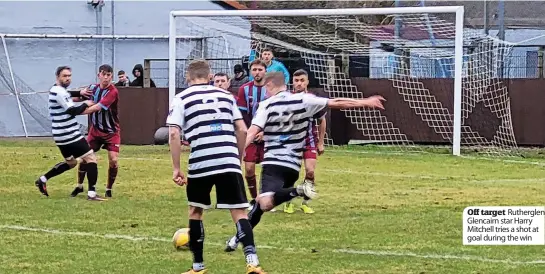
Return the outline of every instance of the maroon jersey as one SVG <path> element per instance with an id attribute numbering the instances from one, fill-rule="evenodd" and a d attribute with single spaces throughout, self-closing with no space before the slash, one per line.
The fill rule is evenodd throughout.
<path id="1" fill-rule="evenodd" d="M 92 85 L 88 88 L 93 92 L 92 98 L 93 102 L 101 106 L 102 110 L 96 112 L 89 115 L 89 121 L 91 126 L 101 132 L 106 133 L 115 133 L 119 131 L 118 102 L 119 97 L 117 88 L 111 83 L 107 88 L 103 89 L 100 88 L 100 85 L 96 84 L 97 85 Z"/>
<path id="2" fill-rule="evenodd" d="M 259 103 L 267 99 L 266 88 L 263 86 L 259 86 L 255 85 L 253 81 L 243 84 L 239 89 L 238 95 L 236 98 L 238 107 L 241 111 L 245 112 L 249 115 L 250 119 L 253 119 L 258 108 Z"/>

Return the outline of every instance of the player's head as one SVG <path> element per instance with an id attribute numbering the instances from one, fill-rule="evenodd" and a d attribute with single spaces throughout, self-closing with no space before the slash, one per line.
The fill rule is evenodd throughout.
<path id="1" fill-rule="evenodd" d="M 100 66 L 98 72 L 98 76 L 100 83 L 100 84 L 102 87 L 106 87 L 110 85 L 112 81 L 113 73 L 113 69 L 110 65 L 104 64 Z"/>
<path id="2" fill-rule="evenodd" d="M 250 63 L 250 72 L 253 78 L 255 83 L 261 85 L 263 84 L 263 79 L 265 75 L 266 71 L 266 65 L 262 60 L 256 59 Z"/>
<path id="3" fill-rule="evenodd" d="M 307 71 L 303 69 L 298 69 L 300 70 L 295 71 L 293 75 L 293 82 L 294 92 L 298 93 L 301 92 L 306 92 L 309 82 L 308 75 Z"/>
<path id="4" fill-rule="evenodd" d="M 198 59 L 190 62 L 186 69 L 186 79 L 189 85 L 200 84 L 205 84 L 209 83 L 210 79 L 211 70 L 209 64 L 206 60 L 202 59 Z"/>
<path id="5" fill-rule="evenodd" d="M 225 90 L 229 89 L 230 85 L 230 80 L 227 74 L 223 73 L 219 72 L 221 73 L 216 73 L 213 78 L 214 86 L 217 87 L 221 88 Z"/>
<path id="6" fill-rule="evenodd" d="M 266 48 L 262 50 L 261 55 L 261 60 L 262 60 L 267 64 L 269 64 L 272 60 L 274 56 L 273 52 L 271 48 Z"/>
<path id="7" fill-rule="evenodd" d="M 71 78 L 72 74 L 71 69 L 69 66 L 61 66 L 56 69 L 56 81 L 57 85 L 59 85 L 65 88 L 67 88 L 71 83 Z"/>
<path id="8" fill-rule="evenodd" d="M 285 91 L 287 87 L 286 87 L 284 74 L 282 72 L 278 72 L 274 71 L 276 72 L 268 72 L 265 74 L 264 81 L 264 85 L 265 83 L 266 90 L 269 96 L 272 96 L 276 94 L 281 91 Z"/>

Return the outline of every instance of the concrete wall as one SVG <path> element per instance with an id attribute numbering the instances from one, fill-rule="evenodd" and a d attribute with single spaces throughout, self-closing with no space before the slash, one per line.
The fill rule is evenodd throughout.
<path id="1" fill-rule="evenodd" d="M 101 24 L 103 34 L 130 35 L 168 35 L 169 23 L 169 11 L 175 10 L 222 9 L 222 7 L 208 1 L 106 1 L 101 13 L 87 4 L 85 0 L 71 1 L 0 1 L 0 33 L 67 34 L 99 34 Z M 96 80 L 96 68 L 103 63 L 111 63 L 116 71 L 121 69 L 130 72 L 135 64 L 142 63 L 145 58 L 168 58 L 168 40 L 115 40 L 96 41 L 92 40 L 26 39 L 6 39 L 8 49 L 14 72 L 28 87 L 21 87 L 22 92 L 41 91 L 47 90 L 54 81 L 54 71 L 57 66 L 67 64 L 73 67 L 73 86 L 87 85 Z M 6 63 L 3 48 L 0 43 L 0 63 Z"/>

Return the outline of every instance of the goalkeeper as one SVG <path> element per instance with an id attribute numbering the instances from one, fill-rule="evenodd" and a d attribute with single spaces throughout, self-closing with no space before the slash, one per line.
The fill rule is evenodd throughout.
<path id="1" fill-rule="evenodd" d="M 284 65 L 284 64 L 278 61 L 273 60 L 274 56 L 272 49 L 268 48 L 265 48 L 261 51 L 260 58 L 266 65 L 266 72 L 282 72 L 284 76 L 286 86 L 290 83 L 290 74 L 288 70 Z M 256 49 L 258 44 L 254 41 L 252 43 L 252 50 L 251 50 L 248 63 L 250 63 L 256 59 L 257 53 Z M 253 81 L 253 77 L 251 74 L 248 81 Z"/>

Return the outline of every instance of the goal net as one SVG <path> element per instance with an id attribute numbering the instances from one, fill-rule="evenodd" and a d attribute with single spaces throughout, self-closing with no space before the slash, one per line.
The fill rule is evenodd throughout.
<path id="1" fill-rule="evenodd" d="M 291 74 L 298 69 L 306 69 L 316 85 L 312 88 L 331 98 L 361 98 L 377 94 L 383 95 L 387 100 L 384 111 L 369 109 L 347 109 L 342 112 L 347 125 L 342 134 L 328 125 L 327 144 L 335 144 L 333 136 L 348 135 L 352 142 L 371 144 L 377 149 L 393 149 L 405 151 L 423 151 L 421 144 L 445 144 L 452 148 L 452 153 L 457 155 L 468 151 L 494 155 L 511 155 L 517 147 L 511 121 L 510 102 L 506 85 L 502 82 L 503 60 L 510 54 L 511 46 L 507 43 L 485 35 L 478 30 L 456 26 L 457 10 L 463 17 L 463 7 L 403 8 L 313 10 L 205 11 L 172 11 L 170 34 L 207 37 L 200 42 L 180 39 L 171 41 L 169 59 L 171 68 L 176 67 L 175 71 L 169 71 L 169 86 L 172 97 L 177 83 L 184 80 L 183 64 L 174 60 L 209 59 L 214 73 L 223 72 L 233 76 L 233 66 L 246 58 L 258 58 L 265 47 L 272 48 L 276 56 L 289 56 L 283 59 Z"/>

